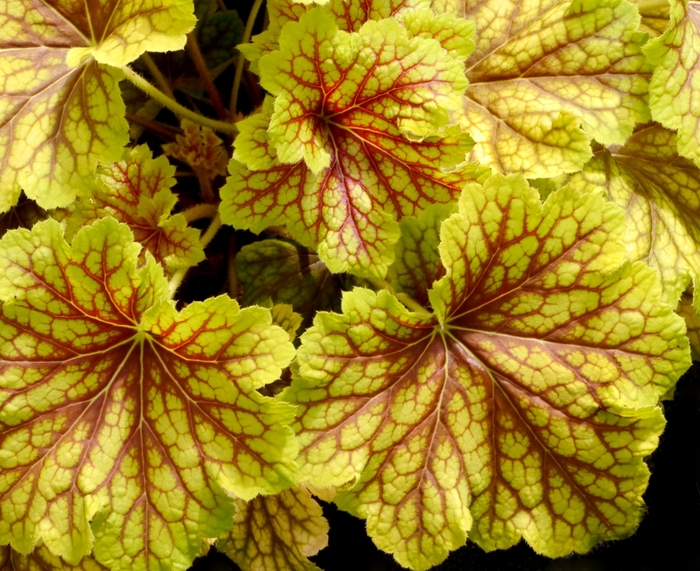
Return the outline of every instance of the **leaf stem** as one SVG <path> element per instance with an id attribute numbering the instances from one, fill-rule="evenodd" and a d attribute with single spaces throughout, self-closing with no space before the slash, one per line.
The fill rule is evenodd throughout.
<path id="1" fill-rule="evenodd" d="M 239 91 L 244 69 L 245 57 L 242 53 L 240 53 L 237 61 L 229 109 L 229 117 L 235 117 L 237 109 Z M 254 25 L 259 11 L 262 4 L 262 0 L 255 0 L 249 15 L 241 42 L 241 44 L 249 43 Z"/>
<path id="2" fill-rule="evenodd" d="M 385 289 L 393 295 L 410 310 L 423 314 L 429 314 L 431 313 L 427 310 L 415 300 L 407 294 L 402 292 L 397 293 L 391 284 L 385 280 L 379 280 L 370 278 L 366 278 L 372 285 L 378 289 Z"/>
<path id="3" fill-rule="evenodd" d="M 218 204 L 206 203 L 197 204 L 181 212 L 188 224 L 196 220 L 204 218 L 214 218 L 218 211 Z"/>
<path id="4" fill-rule="evenodd" d="M 220 216 L 218 210 L 206 231 L 200 239 L 200 245 L 204 248 L 209 244 L 216 234 L 220 228 L 222 224 Z"/>
<path id="5" fill-rule="evenodd" d="M 192 32 L 187 35 L 187 45 L 191 57 L 200 76 L 204 83 L 205 88 L 211 100 L 212 105 L 216 111 L 218 118 L 225 121 L 228 117 L 228 113 L 221 100 L 219 92 L 214 83 L 207 66 L 195 35 Z"/>
<path id="6" fill-rule="evenodd" d="M 167 124 L 149 120 L 143 117 L 138 116 L 137 114 L 126 112 L 126 119 L 131 123 L 135 123 L 156 134 L 166 140 L 173 140 L 179 131 Z"/>
<path id="7" fill-rule="evenodd" d="M 162 73 L 151 57 L 147 52 L 143 52 L 141 59 L 146 66 L 160 88 L 170 99 L 175 100 L 175 96 L 167 79 Z"/>
<path id="8" fill-rule="evenodd" d="M 217 212 L 205 233 L 201 236 L 200 241 L 202 248 L 205 248 L 212 240 L 222 225 L 219 213 Z M 178 289 L 182 283 L 189 267 L 179 269 L 175 272 L 168 283 L 170 298 L 173 299 Z"/>
<path id="9" fill-rule="evenodd" d="M 208 127 L 214 130 L 226 133 L 236 134 L 238 130 L 235 124 L 211 119 L 193 111 L 181 105 L 156 88 L 137 73 L 127 66 L 123 66 L 121 69 L 124 73 L 126 78 L 152 98 L 179 116 L 187 118 L 198 124 Z"/>

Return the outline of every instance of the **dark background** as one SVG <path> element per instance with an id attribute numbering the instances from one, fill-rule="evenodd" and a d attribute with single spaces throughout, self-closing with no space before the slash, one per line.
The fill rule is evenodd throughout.
<path id="1" fill-rule="evenodd" d="M 554 560 L 538 555 L 523 541 L 510 550 L 487 553 L 471 542 L 451 554 L 443 564 L 433 567 L 435 571 L 700 571 L 700 364 L 696 364 L 679 382 L 674 400 L 663 403 L 668 423 L 657 450 L 647 461 L 652 473 L 648 489 L 644 497 L 648 507 L 648 512 L 636 533 L 628 539 L 600 544 L 586 555 L 573 555 L 563 559 Z M 323 504 L 324 514 L 330 523 L 329 546 L 312 559 L 325 571 L 398 571 L 402 569 L 390 555 L 378 551 L 365 532 L 365 522 L 340 511 L 331 504 Z M 196 560 L 190 571 L 239 571 L 238 567 L 227 558 L 213 549 L 207 556 Z M 253 0 L 225 0 L 228 7 L 236 10 L 245 23 Z M 254 105 L 241 90 L 241 111 L 249 113 Z M 192 277 L 183 284 L 184 291 L 200 282 L 195 270 Z M 256 32 L 261 30 L 264 14 L 264 4 L 256 23 Z"/>

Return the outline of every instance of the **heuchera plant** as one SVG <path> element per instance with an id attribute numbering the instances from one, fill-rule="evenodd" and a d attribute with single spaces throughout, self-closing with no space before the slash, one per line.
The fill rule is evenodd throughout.
<path id="1" fill-rule="evenodd" d="M 246 571 L 318 569 L 309 559 L 327 544 L 328 525 L 314 496 L 364 519 L 373 542 L 415 571 L 431 568 L 470 539 L 486 550 L 506 549 L 523 538 L 536 552 L 556 558 L 632 534 L 641 520 L 650 472 L 645 462 L 664 430 L 663 402 L 700 349 L 700 245 L 700 8 L 686 0 L 267 0 L 264 26 L 262 1 L 186 0 L 5 0 L 0 3 L 0 302 L 0 569 L 184 570 L 213 544 Z M 219 267 L 226 276 L 222 295 L 209 297 L 207 279 Z"/>

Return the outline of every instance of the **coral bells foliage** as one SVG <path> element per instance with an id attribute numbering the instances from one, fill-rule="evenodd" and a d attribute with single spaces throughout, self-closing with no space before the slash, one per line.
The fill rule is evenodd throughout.
<path id="1" fill-rule="evenodd" d="M 640 525 L 650 473 L 645 460 L 656 448 L 665 424 L 661 400 L 673 398 L 675 383 L 700 353 L 700 135 L 696 73 L 700 73 L 700 21 L 695 3 L 618 0 L 266 0 L 267 18 L 258 18 L 261 2 L 200 0 L 86 0 L 6 0 L 0 4 L 0 560 L 1 569 L 184 570 L 212 547 L 229 556 L 244 571 L 314 571 L 312 557 L 328 544 L 328 526 L 316 497 L 362 518 L 375 545 L 415 571 L 436 566 L 469 540 L 487 550 L 506 549 L 521 540 L 550 558 L 586 552 L 599 542 L 627 537 Z"/>

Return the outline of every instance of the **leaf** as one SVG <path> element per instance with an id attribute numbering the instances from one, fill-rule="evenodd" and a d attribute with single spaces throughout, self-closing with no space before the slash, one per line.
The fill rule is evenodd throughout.
<path id="1" fill-rule="evenodd" d="M 650 41 L 644 51 L 650 62 L 656 66 L 649 88 L 649 103 L 653 119 L 670 129 L 678 130 L 678 138 L 677 142 L 679 154 L 700 164 L 700 115 L 694 102 L 697 97 L 696 76 L 700 54 L 698 46 L 700 39 L 700 13 L 696 3 L 685 0 L 671 0 L 671 21 L 670 26 L 663 35 Z"/>
<path id="2" fill-rule="evenodd" d="M 352 32 L 359 31 L 363 24 L 371 19 L 376 21 L 392 17 L 400 21 L 404 14 L 416 9 L 430 8 L 430 0 L 330 0 L 326 2 L 315 2 L 326 7 L 326 11 L 333 17 L 339 29 Z M 268 29 L 252 38 L 252 43 L 239 46 L 239 49 L 251 63 L 250 70 L 259 74 L 259 59 L 266 54 L 279 49 L 279 38 L 284 25 L 289 22 L 297 22 L 308 9 L 303 4 L 311 5 L 312 1 L 302 3 L 292 0 L 268 0 L 267 6 L 270 23 Z"/>
<path id="3" fill-rule="evenodd" d="M 543 204 L 521 176 L 497 176 L 480 185 L 467 185 L 456 213 L 441 225 L 439 251 L 446 273 L 428 292 L 434 313 L 409 311 L 385 289 L 377 293 L 359 288 L 343 296 L 343 314 L 319 313 L 298 351 L 299 374 L 283 397 L 296 405 L 300 476 L 315 486 L 332 486 L 356 479 L 350 490 L 338 492 L 337 506 L 367 520 L 367 531 L 379 548 L 394 554 L 400 564 L 418 570 L 437 564 L 465 542 L 467 532 L 485 550 L 511 547 L 522 537 L 538 552 L 551 558 L 589 550 L 596 542 L 632 534 L 643 512 L 642 494 L 650 474 L 643 460 L 656 446 L 665 422 L 657 401 L 690 365 L 684 323 L 662 299 L 657 273 L 641 262 L 623 264 L 623 212 L 597 194 L 578 194 L 565 187 Z"/>
<path id="4" fill-rule="evenodd" d="M 229 158 L 222 141 L 210 128 L 200 126 L 187 119 L 182 119 L 181 124 L 183 135 L 177 135 L 175 142 L 162 145 L 164 152 L 168 155 L 190 166 L 198 174 L 212 181 L 217 175 L 225 176 Z"/>
<path id="5" fill-rule="evenodd" d="M 669 26 L 670 10 L 669 0 L 632 0 L 630 1 L 638 7 L 641 17 L 641 22 L 639 30 L 648 34 L 653 38 L 663 34 Z"/>
<path id="6" fill-rule="evenodd" d="M 406 30 L 393 20 L 369 21 L 355 34 L 337 31 L 331 18 L 317 8 L 285 27 L 281 41 L 286 51 L 272 53 L 261 60 L 263 86 L 279 95 L 272 111 L 269 101 L 260 112 L 241 122 L 226 186 L 221 190 L 223 223 L 258 233 L 270 225 L 286 225 L 293 237 L 305 246 L 317 248 L 321 259 L 333 273 L 348 271 L 364 277 L 383 277 L 391 260 L 393 245 L 399 237 L 396 219 L 419 211 L 431 204 L 451 202 L 466 182 L 484 175 L 484 169 L 473 166 L 461 167 L 469 143 L 457 127 L 448 127 L 420 142 L 407 139 L 400 129 L 407 129 L 416 134 L 430 128 L 437 129 L 447 121 L 449 112 L 461 106 L 459 94 L 464 87 L 462 65 L 447 54 L 434 39 L 409 38 Z M 292 106 L 294 117 L 284 110 L 291 97 L 305 100 Z M 325 61 L 316 74 L 312 65 L 316 53 Z M 303 52 L 292 65 L 291 58 L 303 47 Z M 410 73 L 404 73 L 399 63 L 411 67 Z M 293 69 L 306 75 L 301 83 Z M 305 116 L 296 112 L 305 107 Z"/>
<path id="7" fill-rule="evenodd" d="M 458 3 L 441 3 L 442 7 L 476 23 L 477 48 L 466 63 L 469 82 L 461 125 L 476 141 L 470 158 L 501 173 L 521 172 L 528 178 L 550 177 L 561 173 L 579 171 L 591 156 L 590 138 L 606 145 L 623 143 L 633 130 L 635 123 L 649 121 L 649 114 L 645 101 L 650 68 L 640 50 L 647 36 L 636 31 L 639 17 L 635 8 L 624 0 L 565 0 L 525 2 L 510 0 L 468 0 Z"/>
<path id="8" fill-rule="evenodd" d="M 121 72 L 104 64 L 119 67 L 129 63 L 146 51 L 165 51 L 182 48 L 185 35 L 195 25 L 191 2 L 184 0 L 156 0 L 146 3 L 123 3 L 117 0 L 74 2 L 55 0 L 11 0 L 0 7 L 0 66 L 5 104 L 0 111 L 0 152 L 5 158 L 0 168 L 0 212 L 5 211 L 17 201 L 20 189 L 46 209 L 67 206 L 80 193 L 90 188 L 94 169 L 98 161 L 111 162 L 118 160 L 122 148 L 128 141 L 127 128 L 118 83 L 122 78 Z"/>
<path id="9" fill-rule="evenodd" d="M 302 316 L 294 311 L 292 306 L 288 304 L 275 304 L 271 309 L 271 314 L 272 322 L 287 332 L 290 341 L 294 341 L 297 335 L 297 331 L 302 323 Z"/>
<path id="10" fill-rule="evenodd" d="M 218 11 L 218 3 L 214 0 L 204 0 L 195 3 L 195 11 L 198 21 L 194 31 L 208 68 L 211 70 L 233 59 L 237 53 L 236 46 L 240 43 L 243 36 L 244 24 L 235 10 L 230 10 L 223 12 Z M 201 4 L 201 9 L 197 10 L 197 4 Z"/>
<path id="11" fill-rule="evenodd" d="M 455 211 L 455 204 L 435 205 L 427 209 L 419 217 L 406 217 L 401 222 L 401 237 L 396 245 L 395 254 L 395 260 L 389 270 L 387 278 L 397 292 L 404 293 L 427 308 L 429 302 L 426 288 L 444 275 L 444 269 L 438 251 L 440 227 L 443 221 Z"/>
<path id="12" fill-rule="evenodd" d="M 171 211 L 177 202 L 177 196 L 170 190 L 175 182 L 174 175 L 175 169 L 163 155 L 154 159 L 146 144 L 123 152 L 122 160 L 107 166 L 99 166 L 96 186 L 97 190 L 93 198 L 79 200 L 68 221 L 68 235 L 73 236 L 81 227 L 102 217 L 111 216 L 128 225 L 136 240 L 165 267 L 171 270 L 193 266 L 206 259 L 199 238 L 201 233 L 196 229 L 188 227 L 186 220 L 181 214 L 171 215 Z"/>
<path id="13" fill-rule="evenodd" d="M 133 243 L 128 227 L 108 217 L 83 228 L 68 246 L 56 221 L 37 223 L 32 230 L 12 230 L 0 240 L 0 297 L 4 302 L 0 324 L 0 457 L 0 541 L 25 554 L 41 539 L 53 553 L 74 565 L 93 548 L 97 561 L 113 570 L 187 569 L 205 541 L 229 529 L 233 509 L 229 493 L 249 501 L 258 493 L 274 493 L 294 483 L 296 445 L 289 424 L 294 414 L 289 405 L 261 395 L 255 390 L 277 379 L 295 353 L 286 332 L 271 324 L 270 311 L 262 308 L 239 309 L 236 302 L 224 296 L 190 304 L 179 313 L 168 298 L 168 284 L 154 259 L 137 268 L 140 245 Z"/>
<path id="14" fill-rule="evenodd" d="M 599 149 L 583 171 L 569 177 L 566 183 L 584 191 L 604 190 L 608 198 L 626 210 L 626 243 L 630 260 L 641 260 L 660 270 L 666 302 L 674 306 L 691 277 L 698 283 L 700 279 L 700 228 L 697 223 L 700 212 L 700 170 L 677 154 L 675 134 L 651 123 L 637 130 L 623 147 L 614 147 L 609 150 Z"/>
<path id="15" fill-rule="evenodd" d="M 340 309 L 340 295 L 343 284 L 341 278 L 331 273 L 316 254 L 300 246 L 279 240 L 263 240 L 244 246 L 236 256 L 235 261 L 236 272 L 243 287 L 243 295 L 242 302 L 244 306 L 259 304 L 270 298 L 274 304 L 290 304 L 304 319 L 305 327 L 310 325 L 316 311 Z"/>
<path id="16" fill-rule="evenodd" d="M 236 510 L 233 530 L 217 541 L 216 548 L 227 555 L 244 571 L 319 571 L 318 567 L 306 558 L 316 554 L 328 544 L 328 524 L 322 514 L 321 508 L 304 487 L 298 486 L 273 496 L 260 496 L 248 502 L 235 500 Z"/>
<path id="17" fill-rule="evenodd" d="M 43 545 L 38 545 L 31 554 L 27 555 L 20 554 L 8 546 L 0 546 L 0 571 L 106 571 L 106 568 L 102 566 L 91 557 L 86 557 L 82 559 L 75 566 L 64 562 L 58 557 L 54 555 Z"/>
<path id="18" fill-rule="evenodd" d="M 692 293 L 684 292 L 680 299 L 679 304 L 676 312 L 685 319 L 690 347 L 693 361 L 700 361 L 700 317 L 697 311 L 693 305 L 693 297 Z"/>

